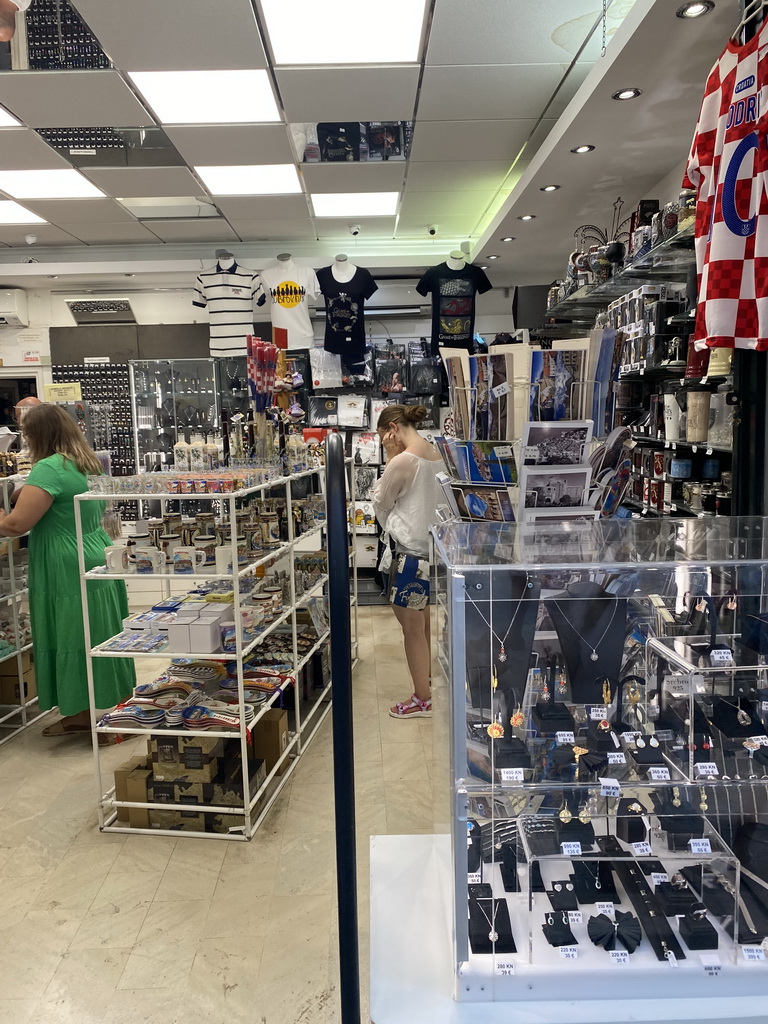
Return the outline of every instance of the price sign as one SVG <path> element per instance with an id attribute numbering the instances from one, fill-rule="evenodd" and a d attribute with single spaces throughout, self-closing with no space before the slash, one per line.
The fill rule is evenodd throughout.
<path id="1" fill-rule="evenodd" d="M 714 953 L 704 953 L 700 955 L 700 960 L 704 969 L 706 976 L 710 978 L 716 978 L 720 976 L 722 968 L 721 962 L 719 956 Z"/>
<path id="2" fill-rule="evenodd" d="M 499 770 L 501 781 L 512 782 L 519 782 L 524 781 L 524 768 L 504 768 Z"/>
<path id="3" fill-rule="evenodd" d="M 608 764 L 620 765 L 621 764 L 626 764 L 626 755 L 622 752 L 608 752 L 607 754 Z"/>
<path id="4" fill-rule="evenodd" d="M 575 742 L 573 731 L 558 731 L 556 734 L 556 742 L 561 745 L 573 744 Z"/>
<path id="5" fill-rule="evenodd" d="M 766 959 L 764 950 L 759 946 L 745 946 L 741 946 L 744 959 L 749 962 L 754 962 L 763 961 Z"/>
<path id="6" fill-rule="evenodd" d="M 627 731 L 629 732 L 621 732 L 621 739 L 628 743 L 632 743 L 642 734 L 639 732 Z"/>
<path id="7" fill-rule="evenodd" d="M 595 905 L 599 915 L 601 913 L 606 915 L 613 921 L 615 918 L 615 907 L 613 902 L 596 902 Z"/>
<path id="8" fill-rule="evenodd" d="M 768 745 L 768 736 L 764 735 L 760 736 L 750 737 L 750 742 L 755 743 L 761 746 L 765 746 Z"/>
<path id="9" fill-rule="evenodd" d="M 510 386 L 508 382 L 504 382 L 491 389 L 491 391 L 494 397 L 498 398 L 508 394 L 510 391 Z"/>
<path id="10" fill-rule="evenodd" d="M 719 770 L 717 764 L 708 762 L 700 762 L 695 764 L 695 767 L 699 776 L 704 776 L 719 775 Z"/>
<path id="11" fill-rule="evenodd" d="M 538 446 L 527 446 L 523 448 L 522 454 L 524 462 L 537 461 L 539 456 L 539 450 Z"/>
<path id="12" fill-rule="evenodd" d="M 651 880 L 654 887 L 669 881 L 669 877 L 667 873 L 661 872 L 651 873 Z"/>
<path id="13" fill-rule="evenodd" d="M 656 729 L 655 734 L 656 738 L 661 742 L 672 742 L 674 739 L 674 734 L 672 730 L 664 729 Z"/>
<path id="14" fill-rule="evenodd" d="M 498 446 L 493 449 L 495 455 L 500 459 L 507 458 L 511 458 L 513 454 L 513 450 L 511 446 Z"/>
<path id="15" fill-rule="evenodd" d="M 565 856 L 581 856 L 582 850 L 580 842 L 565 842 L 560 844 L 562 853 Z"/>
<path id="16" fill-rule="evenodd" d="M 561 946 L 559 949 L 561 958 L 567 960 L 576 960 L 578 957 L 578 948 L 575 946 Z"/>
<path id="17" fill-rule="evenodd" d="M 710 661 L 712 665 L 729 665 L 733 663 L 733 653 L 730 648 L 724 648 L 722 649 L 715 649 L 710 652 Z"/>
<path id="18" fill-rule="evenodd" d="M 691 839 L 689 843 L 692 853 L 697 854 L 708 854 L 712 852 L 711 847 L 710 840 L 705 838 L 700 839 Z"/>
<path id="19" fill-rule="evenodd" d="M 515 970 L 515 966 L 513 962 L 509 961 L 497 961 L 495 969 L 497 976 L 506 977 L 514 976 Z"/>
<path id="20" fill-rule="evenodd" d="M 482 877 L 480 872 L 475 873 L 468 873 L 468 884 L 480 884 L 482 881 Z"/>
<path id="21" fill-rule="evenodd" d="M 632 846 L 636 856 L 650 856 L 652 853 L 651 845 L 647 842 L 633 842 Z"/>
<path id="22" fill-rule="evenodd" d="M 583 924 L 583 915 L 581 911 L 568 911 L 568 920 L 569 924 Z"/>
<path id="23" fill-rule="evenodd" d="M 629 953 L 625 950 L 614 950 L 609 952 L 609 955 L 613 964 L 618 965 L 629 965 Z"/>
<path id="24" fill-rule="evenodd" d="M 600 778 L 599 780 L 601 788 L 601 796 L 608 797 L 613 797 L 617 798 L 621 796 L 621 784 L 616 780 L 608 778 Z"/>
<path id="25" fill-rule="evenodd" d="M 607 708 L 604 706 L 592 706 L 590 710 L 590 719 L 594 721 L 601 721 L 607 717 Z"/>
<path id="26" fill-rule="evenodd" d="M 656 781 L 666 781 L 670 780 L 670 773 L 668 768 L 664 767 L 650 767 L 648 770 L 649 779 Z"/>
<path id="27" fill-rule="evenodd" d="M 768 701 L 761 701 L 761 711 L 764 712 L 768 712 Z"/>

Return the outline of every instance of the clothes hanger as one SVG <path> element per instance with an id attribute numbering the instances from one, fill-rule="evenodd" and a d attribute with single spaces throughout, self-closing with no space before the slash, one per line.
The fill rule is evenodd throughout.
<path id="1" fill-rule="evenodd" d="M 745 5 L 743 17 L 731 37 L 734 42 L 738 42 L 741 31 L 759 12 L 768 6 L 768 0 L 749 0 Z"/>

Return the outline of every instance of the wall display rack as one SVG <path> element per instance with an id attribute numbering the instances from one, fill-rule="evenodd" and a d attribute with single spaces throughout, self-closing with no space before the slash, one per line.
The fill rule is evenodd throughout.
<path id="1" fill-rule="evenodd" d="M 452 908 L 454 997 L 461 1001 L 521 1001 L 540 1021 L 559 1021 L 576 1000 L 619 1016 L 629 1001 L 643 1020 L 700 1020 L 703 1015 L 700 995 L 729 1002 L 731 1017 L 754 1016 L 768 993 L 768 870 L 762 843 L 768 817 L 768 520 L 724 517 L 716 519 L 605 521 L 565 525 L 447 524 L 433 528 L 437 597 L 438 649 L 435 697 L 439 751 L 448 835 L 436 839 L 450 846 L 450 868 L 436 870 Z M 419 876 L 414 864 L 399 863 L 399 877 Z"/>
<path id="2" fill-rule="evenodd" d="M 331 707 L 332 684 L 328 667 L 329 635 L 324 595 L 328 577 L 324 551 L 313 551 L 325 529 L 324 498 L 315 495 L 316 520 L 298 533 L 293 514 L 286 515 L 287 539 L 280 540 L 268 512 L 262 514 L 258 531 L 249 517 L 252 506 L 278 496 L 292 512 L 319 468 L 288 476 L 279 476 L 224 494 L 196 495 L 210 509 L 208 523 L 219 515 L 220 545 L 213 541 L 213 565 L 185 565 L 182 575 L 150 554 L 154 570 L 141 577 L 157 584 L 162 607 L 145 614 L 157 624 L 131 635 L 132 621 L 119 637 L 93 645 L 88 620 L 84 622 L 100 829 L 106 832 L 137 832 L 243 840 L 251 839 Z M 94 662 L 98 659 L 127 657 L 152 668 L 162 658 L 167 667 L 149 688 L 138 685 L 133 697 L 111 715 L 98 719 L 94 705 Z M 157 622 L 157 616 L 182 627 L 188 615 L 165 615 L 162 608 L 179 610 L 180 583 L 212 596 L 205 613 L 190 614 L 198 626 L 212 611 L 208 649 L 190 650 L 200 632 L 181 633 Z M 100 738 L 111 735 L 148 735 L 148 752 L 121 766 L 113 785 L 101 766 Z M 86 570 L 82 544 L 82 503 L 104 498 L 93 490 L 77 497 L 76 514 L 83 606 L 90 586 L 106 579 L 136 580 L 138 572 L 125 572 L 122 560 Z M 151 494 L 163 512 L 178 505 L 179 494 Z M 245 549 L 237 536 L 239 529 L 261 532 L 262 540 Z M 353 584 L 353 630 L 357 638 L 356 588 Z M 279 584 L 267 589 L 263 576 L 270 568 L 274 574 L 265 581 Z M 125 496 L 141 503 L 147 496 L 137 493 Z M 179 635 L 189 636 L 187 647 L 177 644 Z M 140 560 L 143 551 L 138 547 L 130 556 Z"/>

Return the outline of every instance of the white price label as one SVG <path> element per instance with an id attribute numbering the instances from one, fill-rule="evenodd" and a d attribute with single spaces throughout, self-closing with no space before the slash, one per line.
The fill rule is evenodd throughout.
<path id="1" fill-rule="evenodd" d="M 625 950 L 614 950 L 609 952 L 609 955 L 613 964 L 620 965 L 629 965 L 629 953 Z"/>
<path id="2" fill-rule="evenodd" d="M 696 770 L 699 776 L 710 776 L 719 774 L 719 770 L 716 763 L 704 762 L 695 763 Z"/>
<path id="3" fill-rule="evenodd" d="M 621 785 L 617 780 L 608 778 L 600 778 L 599 780 L 601 788 L 601 796 L 608 797 L 621 797 Z"/>
<path id="4" fill-rule="evenodd" d="M 582 852 L 581 843 L 579 842 L 564 842 L 560 844 L 562 853 L 565 856 L 580 856 Z"/>
<path id="5" fill-rule="evenodd" d="M 497 961 L 495 966 L 497 976 L 507 977 L 514 976 L 515 970 L 515 966 L 513 962 L 509 961 Z"/>
<path id="6" fill-rule="evenodd" d="M 613 902 L 597 902 L 595 904 L 598 914 L 602 913 L 609 917 L 611 920 L 615 920 L 615 907 Z"/>
<path id="7" fill-rule="evenodd" d="M 700 960 L 705 972 L 706 976 L 711 978 L 715 978 L 719 977 L 722 969 L 720 958 L 716 953 L 701 953 Z"/>
<path id="8" fill-rule="evenodd" d="M 558 731 L 556 734 L 556 742 L 562 745 L 573 744 L 575 741 L 573 731 Z"/>
<path id="9" fill-rule="evenodd" d="M 628 731 L 621 733 L 621 739 L 628 743 L 634 742 L 642 734 L 639 732 Z"/>
<path id="10" fill-rule="evenodd" d="M 670 773 L 668 768 L 664 767 L 650 767 L 648 770 L 649 779 L 656 781 L 666 781 L 670 780 Z"/>
<path id="11" fill-rule="evenodd" d="M 508 394 L 510 391 L 510 386 L 508 382 L 504 382 L 490 389 L 494 397 L 498 398 Z"/>
<path id="12" fill-rule="evenodd" d="M 618 765 L 622 764 L 626 764 L 626 755 L 622 752 L 608 752 L 607 754 L 608 764 Z"/>
<path id="13" fill-rule="evenodd" d="M 468 884 L 480 884 L 482 881 L 482 877 L 480 872 L 475 873 L 468 873 Z"/>
<path id="14" fill-rule="evenodd" d="M 538 460 L 539 452 L 539 448 L 536 446 L 525 446 L 522 451 L 522 457 L 525 462 L 534 461 Z"/>
<path id="15" fill-rule="evenodd" d="M 636 856 L 648 856 L 652 854 L 652 846 L 647 842 L 633 842 L 632 846 Z"/>
<path id="16" fill-rule="evenodd" d="M 768 701 L 761 701 L 761 711 L 764 712 L 768 712 Z"/>
<path id="17" fill-rule="evenodd" d="M 761 746 L 768 746 L 768 736 L 763 735 L 759 736 L 749 737 L 750 741 L 758 744 Z"/>
<path id="18" fill-rule="evenodd" d="M 594 721 L 601 721 L 607 717 L 607 708 L 604 706 L 592 706 L 590 710 L 590 719 Z"/>
<path id="19" fill-rule="evenodd" d="M 715 649 L 711 651 L 709 656 L 711 664 L 716 665 L 729 665 L 733 663 L 733 653 L 730 648 L 725 648 L 721 649 Z"/>
<path id="20" fill-rule="evenodd" d="M 493 449 L 493 451 L 497 458 L 501 459 L 506 458 L 511 458 L 513 454 L 513 450 L 511 446 L 498 446 Z"/>
<path id="21" fill-rule="evenodd" d="M 561 958 L 567 960 L 576 960 L 578 957 L 578 948 L 575 946 L 561 946 L 559 949 Z"/>
<path id="22" fill-rule="evenodd" d="M 503 768 L 499 770 L 501 781 L 512 782 L 524 781 L 524 768 Z"/>
<path id="23" fill-rule="evenodd" d="M 766 959 L 764 950 L 759 946 L 748 946 L 746 945 L 741 947 L 744 960 L 750 962 L 764 961 Z"/>
<path id="24" fill-rule="evenodd" d="M 669 881 L 669 877 L 667 873 L 661 872 L 651 873 L 651 880 L 654 887 Z"/>
<path id="25" fill-rule="evenodd" d="M 690 839 L 689 844 L 692 853 L 697 854 L 708 854 L 712 852 L 711 847 L 710 840 L 705 838 L 700 839 Z"/>
<path id="26" fill-rule="evenodd" d="M 583 924 L 583 913 L 580 911 L 568 911 L 568 920 L 569 924 Z"/>

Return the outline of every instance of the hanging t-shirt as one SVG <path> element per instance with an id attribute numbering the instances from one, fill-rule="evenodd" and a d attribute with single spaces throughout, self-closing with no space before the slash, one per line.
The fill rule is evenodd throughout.
<path id="1" fill-rule="evenodd" d="M 475 307 L 475 295 L 487 292 L 492 286 L 483 270 L 469 263 L 460 270 L 453 270 L 444 262 L 426 272 L 415 288 L 422 297 L 432 293 L 432 341 L 440 347 L 464 347 L 471 353 L 474 333 Z"/>
<path id="2" fill-rule="evenodd" d="M 699 302 L 694 336 L 698 347 L 728 347 L 768 350 L 768 145 L 765 138 L 768 125 L 768 29 L 763 25 L 759 33 L 744 45 L 730 41 L 709 75 L 688 163 L 684 185 L 698 190 L 695 233 L 696 258 L 699 281 Z"/>
<path id="3" fill-rule="evenodd" d="M 352 278 L 346 282 L 340 282 L 334 277 L 332 267 L 321 268 L 317 273 L 320 289 L 326 301 L 326 321 L 324 346 L 327 351 L 343 355 L 363 357 L 365 349 L 364 303 L 379 289 L 373 277 L 367 269 L 357 267 Z"/>
<path id="4" fill-rule="evenodd" d="M 316 302 L 320 293 L 319 283 L 313 269 L 295 264 L 292 260 L 276 262 L 261 271 L 261 281 L 272 298 L 271 317 L 273 327 L 284 329 L 288 332 L 288 348 L 305 348 L 313 343 L 314 333 L 307 304 Z"/>
<path id="5" fill-rule="evenodd" d="M 246 337 L 254 331 L 254 308 L 265 303 L 266 299 L 259 274 L 234 263 L 230 269 L 223 269 L 218 262 L 215 267 L 202 271 L 196 280 L 193 303 L 197 308 L 208 308 L 211 356 L 227 356 L 246 355 Z"/>

